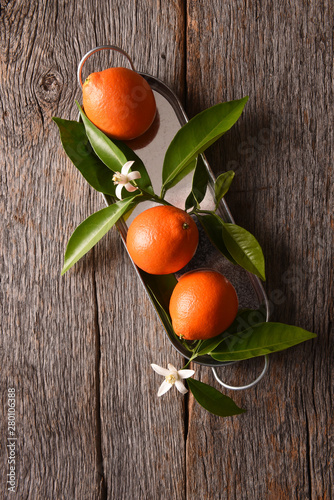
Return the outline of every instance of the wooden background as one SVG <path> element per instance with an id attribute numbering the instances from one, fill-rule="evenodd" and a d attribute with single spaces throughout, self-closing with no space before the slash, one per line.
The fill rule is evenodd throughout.
<path id="1" fill-rule="evenodd" d="M 1 1 L 0 25 L 1 249 L 1 453 L 0 498 L 15 497 L 6 492 L 7 456 L 7 388 L 16 387 L 16 459 L 17 499 L 170 499 L 177 500 L 210 499 L 315 499 L 329 500 L 333 491 L 333 330 L 333 73 L 333 5 L 332 1 L 210 0 L 157 2 L 140 0 L 26 1 Z M 317 332 L 317 339 L 271 357 L 270 372 L 256 388 L 238 393 L 225 392 L 249 412 L 226 420 L 208 414 L 190 397 L 184 398 L 173 390 L 160 399 L 155 396 L 161 379 L 152 372 L 150 363 L 182 365 L 182 360 L 170 346 L 131 266 L 116 230 L 112 230 L 81 262 L 61 279 L 60 273 L 65 245 L 76 225 L 104 204 L 100 196 L 89 189 L 63 152 L 52 116 L 76 119 L 75 98 L 82 99 L 76 80 L 76 65 L 87 50 L 104 43 L 120 45 L 131 54 L 137 69 L 159 77 L 177 93 L 190 117 L 213 104 L 249 94 L 250 99 L 239 123 L 206 154 L 215 173 L 232 168 L 238 173 L 227 199 L 236 221 L 254 233 L 262 244 L 267 262 L 267 292 L 272 304 L 272 318 Z M 238 385 L 251 381 L 260 372 L 261 360 L 219 371 L 225 380 Z M 196 378 L 215 384 L 211 370 L 198 368 Z M 110 56 L 104 53 L 95 59 L 101 70 L 110 63 Z"/>

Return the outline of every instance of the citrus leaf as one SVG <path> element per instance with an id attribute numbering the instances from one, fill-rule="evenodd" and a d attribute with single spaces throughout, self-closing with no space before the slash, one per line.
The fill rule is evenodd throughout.
<path id="1" fill-rule="evenodd" d="M 163 192 L 169 189 L 173 184 L 176 178 L 180 181 L 189 171 L 187 168 L 199 154 L 203 152 L 227 131 L 228 131 L 239 118 L 249 97 L 245 97 L 242 99 L 218 104 L 200 113 L 193 118 L 178 131 L 169 146 L 165 155 L 162 174 Z"/>
<path id="2" fill-rule="evenodd" d="M 57 125 L 59 129 L 62 144 L 67 155 L 89 184 L 97 191 L 114 196 L 115 192 L 115 187 L 112 179 L 113 175 L 111 171 L 96 155 L 93 151 L 86 135 L 84 125 L 76 121 L 66 120 L 54 117 L 53 120 Z"/>
<path id="3" fill-rule="evenodd" d="M 193 171 L 197 163 L 197 158 L 195 158 L 187 165 L 186 166 L 183 171 L 176 175 L 170 183 L 168 187 L 168 189 L 172 188 L 173 187 L 181 181 L 187 175 Z M 165 189 L 163 186 L 162 188 L 162 196 L 163 198 L 165 193 Z"/>
<path id="4" fill-rule="evenodd" d="M 267 322 L 258 324 L 238 333 L 226 337 L 215 350 L 211 352 L 211 356 L 218 361 L 227 361 L 242 360 L 264 355 L 283 350 L 316 337 L 316 334 L 307 331 L 299 327 L 278 323 Z"/>
<path id="5" fill-rule="evenodd" d="M 179 350 L 183 346 L 183 354 L 187 355 L 187 350 L 190 354 L 192 352 L 187 344 L 187 342 L 179 338 L 174 331 L 171 318 L 169 312 L 169 301 L 174 288 L 177 283 L 177 280 L 174 274 L 164 275 L 155 275 L 149 274 L 141 270 L 139 270 L 154 306 L 170 340 L 174 346 Z"/>
<path id="6" fill-rule="evenodd" d="M 228 251 L 232 257 L 240 266 L 254 274 L 263 280 L 265 280 L 265 265 L 263 253 L 260 245 L 254 236 L 249 232 L 243 228 L 234 224 L 228 223 L 223 223 L 222 228 L 223 228 L 222 235 L 225 244 Z"/>
<path id="7" fill-rule="evenodd" d="M 194 397 L 199 404 L 211 413 L 223 417 L 236 415 L 244 413 L 246 410 L 239 408 L 232 399 L 226 396 L 211 386 L 194 379 L 188 377 L 187 382 L 188 386 Z"/>
<path id="8" fill-rule="evenodd" d="M 77 106 L 87 133 L 88 138 L 97 156 L 104 162 L 106 166 L 114 172 L 120 171 L 122 167 L 128 160 L 122 151 L 101 131 L 88 119 L 78 102 L 76 101 Z"/>
<path id="9" fill-rule="evenodd" d="M 203 200 L 205 196 L 209 179 L 209 175 L 203 159 L 202 155 L 198 155 L 197 162 L 195 169 L 192 182 L 192 191 L 188 196 L 185 203 L 185 209 L 187 210 L 193 207 L 199 208 L 200 204 Z"/>
<path id="10" fill-rule="evenodd" d="M 232 263 L 236 265 L 236 262 L 228 250 L 225 244 L 223 237 L 223 221 L 215 214 L 208 214 L 204 215 L 196 213 L 196 216 L 204 229 L 208 237 L 214 246 Z"/>
<path id="11" fill-rule="evenodd" d="M 235 171 L 228 171 L 222 174 L 216 179 L 214 189 L 215 189 L 215 193 L 216 207 L 217 208 L 220 201 L 226 194 L 228 191 L 233 180 L 235 175 Z"/>
<path id="12" fill-rule="evenodd" d="M 258 309 L 256 310 L 245 309 L 238 311 L 236 318 L 226 331 L 213 338 L 206 340 L 202 343 L 199 351 L 197 355 L 200 356 L 207 354 L 209 354 L 217 348 L 222 342 L 226 337 L 237 333 L 246 329 L 255 324 L 265 321 L 266 316 L 264 310 Z"/>
<path id="13" fill-rule="evenodd" d="M 84 255 L 104 236 L 119 219 L 139 201 L 132 197 L 117 202 L 91 215 L 76 228 L 69 241 L 66 249 L 63 269 L 61 273 L 62 275 L 68 270 Z"/>
<path id="14" fill-rule="evenodd" d="M 164 326 L 169 337 L 173 337 L 175 340 L 179 340 L 173 329 L 168 307 L 171 295 L 174 288 L 177 283 L 177 280 L 174 274 L 162 275 L 152 275 L 140 270 L 140 272 L 151 299 L 155 307 L 163 325 Z"/>
<path id="15" fill-rule="evenodd" d="M 133 171 L 138 170 L 141 174 L 141 179 L 136 180 L 136 184 L 141 188 L 153 194 L 153 190 L 149 176 L 145 167 L 141 159 L 136 155 L 137 154 L 121 141 L 112 141 L 88 119 L 78 102 L 76 101 L 77 106 L 86 130 L 86 133 L 93 149 L 96 154 L 100 159 L 112 172 L 121 171 L 122 168 L 127 161 L 133 161 L 135 162 L 131 170 Z"/>

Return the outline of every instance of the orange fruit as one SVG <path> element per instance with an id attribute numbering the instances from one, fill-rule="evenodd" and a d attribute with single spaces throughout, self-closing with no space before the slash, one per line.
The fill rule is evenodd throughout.
<path id="1" fill-rule="evenodd" d="M 176 334 L 187 340 L 208 339 L 216 336 L 226 330 L 232 323 L 237 315 L 238 307 L 238 300 L 236 292 L 232 284 L 219 272 L 212 270 L 197 270 L 185 274 L 181 277 L 174 289 L 171 296 L 169 309 L 173 327 Z"/>
<path id="2" fill-rule="evenodd" d="M 90 74 L 83 84 L 83 107 L 88 118 L 103 132 L 113 138 L 123 140 L 128 140 L 136 138 L 146 132 L 151 125 L 155 117 L 156 111 L 156 103 L 152 90 L 146 80 L 140 75 L 134 71 L 123 67 L 116 67 L 107 69 L 103 71 Z"/>
<path id="3" fill-rule="evenodd" d="M 193 219 L 184 211 L 173 206 L 156 206 L 146 210 L 137 216 L 130 225 L 127 235 L 127 248 L 130 255 L 136 265 L 141 269 L 151 274 L 167 274 L 177 272 L 189 262 L 195 253 L 198 243 L 199 235 L 197 227 Z"/>

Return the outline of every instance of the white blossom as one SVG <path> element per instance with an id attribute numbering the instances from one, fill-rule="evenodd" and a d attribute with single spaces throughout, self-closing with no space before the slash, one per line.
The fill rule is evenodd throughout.
<path id="1" fill-rule="evenodd" d="M 127 191 L 132 192 L 138 189 L 129 182 L 142 177 L 139 171 L 134 171 L 129 173 L 129 171 L 134 162 L 135 161 L 129 161 L 122 167 L 121 172 L 116 172 L 113 177 L 114 184 L 117 184 L 116 190 L 116 194 L 117 198 L 122 199 L 121 193 L 124 186 Z"/>
<path id="2" fill-rule="evenodd" d="M 179 392 L 185 395 L 188 391 L 181 379 L 186 379 L 194 375 L 195 371 L 186 369 L 177 370 L 172 364 L 168 364 L 168 370 L 155 364 L 151 364 L 151 366 L 155 372 L 165 377 L 164 381 L 161 385 L 158 392 L 158 397 L 159 397 L 166 393 L 174 384 Z"/>

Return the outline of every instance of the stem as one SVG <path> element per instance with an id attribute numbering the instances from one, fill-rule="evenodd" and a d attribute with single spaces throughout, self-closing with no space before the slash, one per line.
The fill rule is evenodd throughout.
<path id="1" fill-rule="evenodd" d="M 189 366 L 189 365 L 197 356 L 197 354 L 193 354 L 191 357 L 184 366 L 183 369 L 184 369 Z"/>
<path id="2" fill-rule="evenodd" d="M 199 349 L 201 346 L 203 342 L 203 340 L 199 340 L 194 349 L 194 355 L 195 353 L 197 354 L 199 350 Z"/>
<path id="3" fill-rule="evenodd" d="M 186 368 L 190 363 L 192 361 L 198 356 L 198 352 L 201 346 L 204 341 L 203 340 L 199 340 L 194 349 L 192 355 L 186 364 L 183 368 Z"/>
<path id="4" fill-rule="evenodd" d="M 195 209 L 190 213 L 193 214 L 206 214 L 215 215 L 215 210 L 211 211 L 209 210 L 205 210 Z"/>
<path id="5" fill-rule="evenodd" d="M 151 198 L 158 203 L 162 204 L 166 206 L 172 206 L 172 204 L 165 200 L 160 197 L 161 196 L 153 195 L 155 196 Z"/>
<path id="6" fill-rule="evenodd" d="M 191 357 L 183 367 L 182 369 L 183 369 L 187 368 L 192 360 L 192 359 Z"/>
<path id="7" fill-rule="evenodd" d="M 146 191 L 141 188 L 139 188 L 142 193 L 142 194 L 146 196 L 148 201 L 155 201 L 160 204 L 162 204 L 168 206 L 172 206 L 171 203 L 168 202 L 159 196 L 155 194 L 150 193 Z"/>

